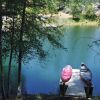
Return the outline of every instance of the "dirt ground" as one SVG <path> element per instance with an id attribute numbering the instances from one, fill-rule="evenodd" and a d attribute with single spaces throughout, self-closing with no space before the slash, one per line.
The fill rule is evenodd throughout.
<path id="1" fill-rule="evenodd" d="M 60 12 L 55 16 L 59 16 L 57 17 L 64 19 L 65 18 L 69 18 L 67 19 L 72 18 L 72 15 L 63 13 L 64 12 Z"/>

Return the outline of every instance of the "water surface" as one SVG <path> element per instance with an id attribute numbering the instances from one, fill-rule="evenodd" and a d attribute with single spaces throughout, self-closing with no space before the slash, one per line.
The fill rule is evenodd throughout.
<path id="1" fill-rule="evenodd" d="M 79 26 L 69 27 L 67 27 L 69 26 L 65 27 L 63 34 L 65 35 L 61 37 L 60 41 L 68 50 L 67 52 L 61 49 L 52 49 L 52 47 L 46 40 L 44 44 L 44 49 L 49 52 L 49 54 L 46 58 L 44 62 L 42 63 L 37 59 L 33 58 L 30 62 L 24 65 L 23 64 L 23 68 L 22 72 L 24 79 L 24 92 L 31 94 L 35 93 L 45 93 L 49 94 L 53 93 L 54 94 L 58 94 L 59 89 L 59 85 L 60 73 L 63 67 L 67 65 L 68 64 L 72 65 L 73 68 L 79 68 L 82 61 L 83 62 L 89 67 L 93 74 L 93 82 L 94 88 L 93 95 L 100 95 L 100 85 L 99 87 L 100 81 L 100 77 L 99 79 L 100 73 L 100 52 L 99 47 L 100 49 L 100 43 L 95 40 L 100 40 L 100 28 L 98 27 L 92 27 L 94 26 L 88 27 Z"/>

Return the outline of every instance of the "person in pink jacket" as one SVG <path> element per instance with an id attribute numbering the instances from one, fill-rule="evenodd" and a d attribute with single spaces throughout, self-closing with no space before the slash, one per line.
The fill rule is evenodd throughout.
<path id="1" fill-rule="evenodd" d="M 68 82 L 70 79 L 72 75 L 72 67 L 69 65 L 68 65 L 64 67 L 61 73 L 61 80 L 64 82 Z"/>
<path id="2" fill-rule="evenodd" d="M 61 75 L 61 80 L 60 89 L 60 93 L 63 97 L 65 94 L 66 90 L 68 86 L 64 84 L 67 82 L 71 79 L 72 73 L 72 67 L 69 65 L 65 66 L 62 70 Z"/>

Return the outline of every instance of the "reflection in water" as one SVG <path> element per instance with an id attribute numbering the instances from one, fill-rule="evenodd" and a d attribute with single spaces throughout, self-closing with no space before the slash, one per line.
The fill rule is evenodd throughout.
<path id="1" fill-rule="evenodd" d="M 91 50 L 93 50 L 95 54 L 94 58 L 94 62 L 96 65 L 100 65 L 100 40 L 94 40 L 96 41 L 92 41 L 91 44 L 87 45 L 89 46 Z"/>
<path id="2" fill-rule="evenodd" d="M 99 40 L 100 34 L 99 35 L 100 29 L 100 28 L 96 27 L 82 27 L 77 26 L 73 27 L 65 27 L 64 34 L 64 36 L 58 41 L 63 44 L 65 48 L 68 48 L 68 52 L 63 51 L 65 50 L 57 49 L 53 49 L 47 41 L 44 41 L 44 49 L 50 52 L 49 53 L 49 54 L 43 62 L 39 63 L 39 60 L 37 59 L 32 59 L 29 63 L 25 64 L 22 71 L 23 75 L 25 78 L 25 85 L 24 87 L 28 94 L 29 93 L 53 93 L 58 94 L 59 88 L 59 83 L 60 73 L 62 69 L 65 65 L 69 64 L 74 68 L 79 68 L 79 67 L 81 63 L 82 62 L 86 63 L 89 67 L 93 74 L 93 78 L 94 90 L 93 94 L 95 95 L 99 95 L 100 93 L 100 86 L 99 88 L 100 81 L 100 77 L 99 79 L 100 73 L 100 64 L 96 61 L 94 64 L 94 59 L 98 59 L 99 61 L 100 43 L 100 41 L 95 41 L 98 40 Z M 27 66 L 31 66 L 31 68 L 29 67 Z M 28 70 L 26 69 L 29 68 Z"/>

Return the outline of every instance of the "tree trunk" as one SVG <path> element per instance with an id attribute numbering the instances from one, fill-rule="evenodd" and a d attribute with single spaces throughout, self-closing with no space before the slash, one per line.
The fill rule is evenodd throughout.
<path id="1" fill-rule="evenodd" d="M 5 96 L 4 85 L 4 71 L 2 63 L 2 17 L 1 13 L 2 9 L 2 3 L 0 1 L 0 64 L 1 78 L 1 83 L 0 87 L 1 85 L 2 95 L 2 100 L 5 100 Z"/>
<path id="2" fill-rule="evenodd" d="M 13 42 L 14 30 L 14 26 L 15 24 L 14 19 L 14 15 L 13 18 L 13 22 L 12 31 L 11 38 L 10 47 L 11 45 L 10 50 L 10 55 L 8 68 L 8 87 L 7 91 L 8 89 L 7 94 L 7 98 L 9 98 L 10 94 L 10 88 L 9 90 L 10 84 L 9 85 L 10 81 L 11 68 L 12 61 L 13 49 Z"/>
<path id="3" fill-rule="evenodd" d="M 21 75 L 22 61 L 22 51 L 23 47 L 22 49 L 23 43 L 23 34 L 24 30 L 25 18 L 25 14 L 26 4 L 26 0 L 22 1 L 24 2 L 23 5 L 22 19 L 21 25 L 20 36 L 19 45 L 19 49 L 18 62 L 18 87 L 21 83 Z"/>

